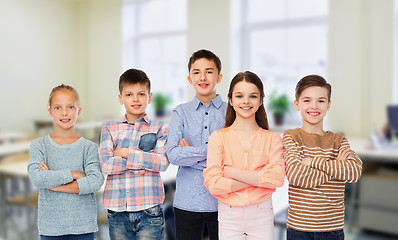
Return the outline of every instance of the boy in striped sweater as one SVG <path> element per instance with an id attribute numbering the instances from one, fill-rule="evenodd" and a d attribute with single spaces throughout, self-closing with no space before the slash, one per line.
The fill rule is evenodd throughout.
<path id="1" fill-rule="evenodd" d="M 286 173 L 289 183 L 289 200 L 287 240 L 296 239 L 344 239 L 344 198 L 345 182 L 354 183 L 360 178 L 362 169 L 362 162 L 356 154 L 350 148 L 348 141 L 343 135 L 323 130 L 323 120 L 330 107 L 331 87 L 322 76 L 310 75 L 303 78 L 297 83 L 294 103 L 296 110 L 300 112 L 303 123 L 301 128 L 287 130 L 283 135 L 284 155 L 286 163 Z"/>

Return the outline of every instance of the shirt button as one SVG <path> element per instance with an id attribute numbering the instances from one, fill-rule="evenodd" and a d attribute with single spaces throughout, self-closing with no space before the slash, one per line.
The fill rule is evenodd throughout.
<path id="1" fill-rule="evenodd" d="M 208 112 L 206 112 L 205 115 L 208 115 Z"/>
<path id="2" fill-rule="evenodd" d="M 205 144 L 208 144 L 208 142 L 205 142 Z"/>
<path id="3" fill-rule="evenodd" d="M 200 161 L 197 161 L 197 163 L 200 163 Z"/>
<path id="4" fill-rule="evenodd" d="M 207 129 L 207 126 L 203 127 L 206 129 Z"/>

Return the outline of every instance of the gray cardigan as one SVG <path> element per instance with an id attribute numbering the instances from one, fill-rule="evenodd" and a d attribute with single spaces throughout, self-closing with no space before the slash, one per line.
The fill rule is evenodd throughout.
<path id="1" fill-rule="evenodd" d="M 86 139 L 82 138 L 71 144 L 65 145 L 57 145 L 48 134 L 47 136 L 34 140 L 30 146 L 28 167 L 29 177 L 33 185 L 39 188 L 38 219 L 38 227 L 40 235 L 55 236 L 70 234 L 84 234 L 98 231 L 97 218 L 97 210 L 96 199 L 94 193 L 99 190 L 105 180 L 100 168 L 98 152 L 98 148 L 96 144 Z M 69 183 L 73 181 L 71 171 L 78 171 L 86 174 L 86 177 L 77 180 L 79 188 L 79 194 L 74 194 L 59 192 L 48 190 L 50 188 Z M 50 170 L 41 170 L 38 164 L 43 161 Z"/>

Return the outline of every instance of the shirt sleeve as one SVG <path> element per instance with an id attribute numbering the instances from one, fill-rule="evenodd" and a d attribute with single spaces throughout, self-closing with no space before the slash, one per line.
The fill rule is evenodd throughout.
<path id="1" fill-rule="evenodd" d="M 300 154 L 299 148 L 296 143 L 288 132 L 285 132 L 283 139 L 283 152 L 286 165 L 286 176 L 290 184 L 298 187 L 305 188 L 309 189 L 314 188 L 323 184 L 330 180 L 331 180 L 331 176 L 325 172 L 315 168 L 302 164 L 302 160 Z"/>
<path id="2" fill-rule="evenodd" d="M 285 177 L 285 165 L 282 152 L 283 147 L 281 138 L 279 134 L 273 134 L 272 136 L 271 143 L 269 147 L 269 162 L 259 173 L 259 187 L 274 189 L 283 186 L 284 181 Z"/>
<path id="3" fill-rule="evenodd" d="M 124 158 L 117 156 L 113 156 L 114 146 L 114 140 L 109 130 L 109 125 L 105 124 L 102 129 L 101 131 L 100 152 L 99 154 L 100 158 L 100 162 L 102 170 L 103 173 L 109 175 L 120 174 L 128 170 L 127 165 L 127 160 Z"/>
<path id="4" fill-rule="evenodd" d="M 168 135 L 168 131 L 162 123 L 158 132 L 157 131 L 157 136 L 156 145 L 153 151 L 147 152 L 143 151 L 139 149 L 135 149 L 129 148 L 129 151 L 127 161 L 127 169 L 143 169 L 155 172 L 165 171 L 169 165 L 169 162 L 166 156 L 166 143 Z"/>
<path id="5" fill-rule="evenodd" d="M 96 144 L 92 143 L 85 151 L 84 158 L 83 160 L 86 177 L 81 178 L 77 180 L 79 188 L 79 195 L 94 193 L 100 189 L 104 181 L 104 177 L 101 171 L 99 161 L 99 157 L 98 148 Z"/>
<path id="6" fill-rule="evenodd" d="M 362 170 L 362 162 L 356 154 L 352 157 L 350 157 L 345 160 L 339 160 L 335 159 L 327 161 L 321 158 L 315 158 L 311 163 L 311 167 L 322 170 L 323 171 L 330 175 L 332 179 L 335 179 L 351 183 L 357 182 L 361 176 Z M 345 148 L 351 148 L 346 138 L 343 138 L 339 150 Z"/>
<path id="7" fill-rule="evenodd" d="M 208 189 L 211 194 L 216 197 L 220 195 L 224 197 L 233 191 L 231 190 L 232 184 L 232 179 L 230 179 L 223 177 L 223 165 L 224 147 L 219 136 L 217 132 L 213 132 L 209 138 L 208 148 L 207 163 L 207 168 L 203 171 L 204 179 L 204 184 Z"/>
<path id="8" fill-rule="evenodd" d="M 169 126 L 169 135 L 166 152 L 169 160 L 171 164 L 179 166 L 191 167 L 197 169 L 202 170 L 206 167 L 207 151 L 207 145 L 201 146 L 197 146 L 179 147 L 178 145 L 180 140 L 183 139 L 183 133 L 184 125 L 182 116 L 179 113 L 177 109 L 173 110 L 173 111 Z"/>
<path id="9" fill-rule="evenodd" d="M 29 161 L 27 166 L 29 177 L 33 185 L 39 188 L 44 189 L 52 188 L 72 182 L 73 180 L 72 174 L 70 170 L 50 170 L 52 171 L 45 170 L 41 170 L 39 166 L 40 162 L 46 163 L 46 158 L 47 158 L 45 149 L 44 145 L 37 141 L 33 141 L 30 146 L 29 153 Z"/>

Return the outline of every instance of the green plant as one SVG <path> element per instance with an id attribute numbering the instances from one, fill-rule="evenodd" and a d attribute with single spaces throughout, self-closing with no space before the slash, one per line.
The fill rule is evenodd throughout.
<path id="1" fill-rule="evenodd" d="M 269 101 L 269 105 L 268 103 L 269 111 L 271 112 L 275 115 L 283 116 L 284 115 L 290 110 L 291 103 L 289 99 L 286 94 L 278 95 L 276 90 L 275 90 L 270 94 Z"/>
<path id="2" fill-rule="evenodd" d="M 153 97 L 152 101 L 153 103 L 153 108 L 157 111 L 162 111 L 166 110 L 167 105 L 170 103 L 171 103 L 171 98 L 161 93 L 156 93 Z"/>

